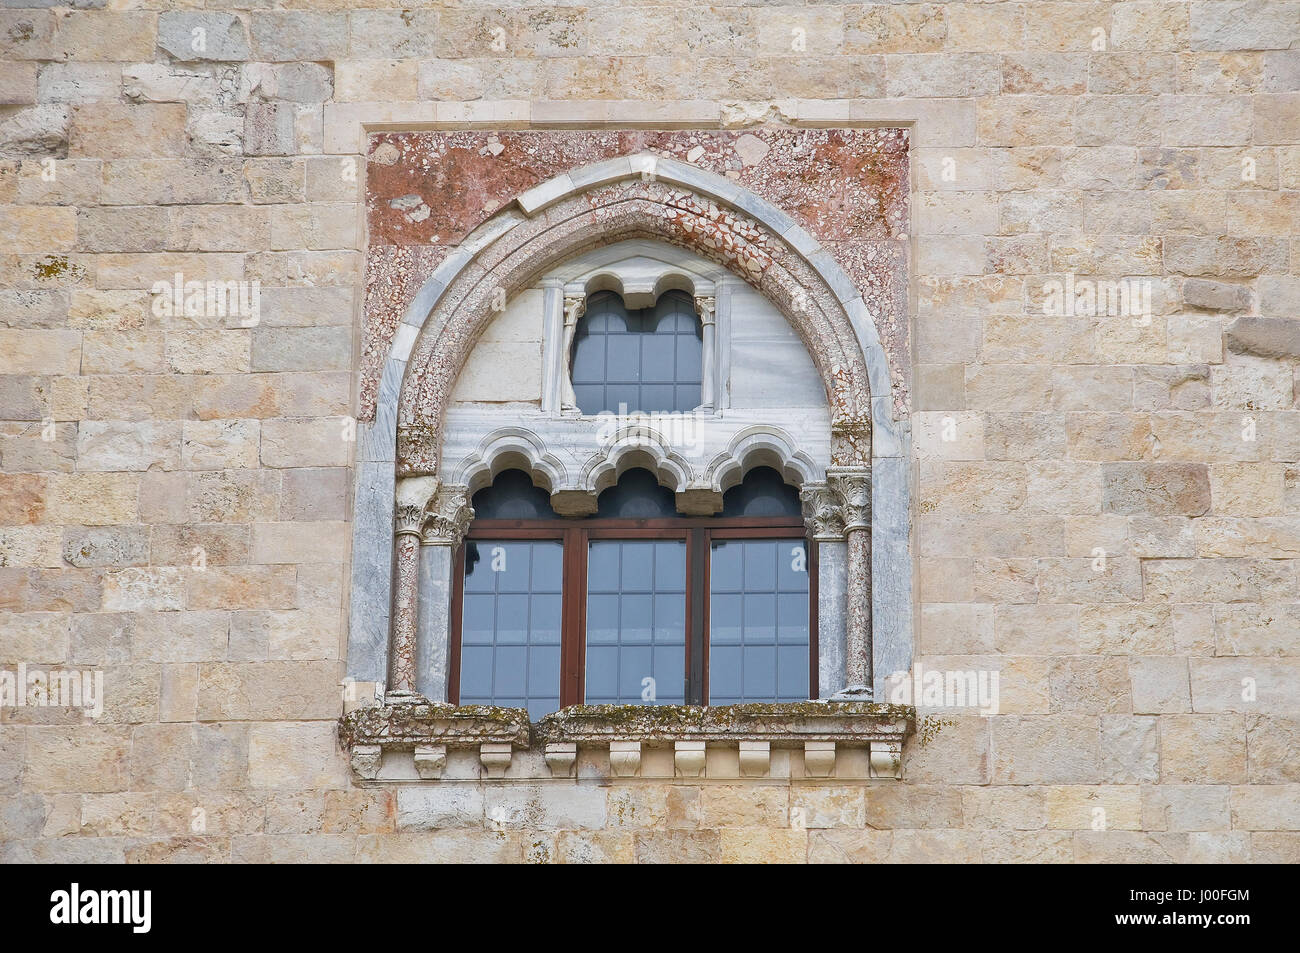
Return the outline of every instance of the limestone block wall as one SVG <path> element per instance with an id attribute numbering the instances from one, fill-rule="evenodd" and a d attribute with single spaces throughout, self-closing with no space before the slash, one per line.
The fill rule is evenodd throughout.
<path id="1" fill-rule="evenodd" d="M 303 3 L 91 3 L 71 9 L 9 4 L 0 12 L 0 673 L 82 673 L 102 711 L 17 703 L 0 706 L 0 860 L 303 860 L 1300 861 L 1300 442 L 1295 373 L 1300 342 L 1300 4 L 1294 0 L 868 4 L 699 3 L 314 5 Z M 366 411 L 361 302 L 403 304 L 436 262 L 398 236 L 365 234 L 366 131 L 446 125 L 488 132 L 531 126 L 769 128 L 860 124 L 909 127 L 911 222 L 904 325 L 880 329 L 892 361 L 896 413 L 911 418 L 917 659 L 925 669 L 998 671 L 998 712 L 933 711 L 905 747 L 901 780 L 769 778 L 611 778 L 363 784 L 350 774 L 334 733 L 343 710 L 354 420 Z M 391 266 L 367 288 L 366 243 L 393 248 Z M 208 282 L 236 282 L 233 315 L 208 304 Z"/>

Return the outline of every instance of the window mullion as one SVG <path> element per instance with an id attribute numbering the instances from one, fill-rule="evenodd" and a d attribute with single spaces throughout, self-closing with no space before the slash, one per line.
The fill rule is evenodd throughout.
<path id="1" fill-rule="evenodd" d="M 705 704 L 707 697 L 707 627 L 709 530 L 700 528 L 688 530 L 688 609 L 687 644 L 688 648 L 687 671 L 687 704 Z"/>
<path id="2" fill-rule="evenodd" d="M 562 679 L 560 689 L 561 707 L 583 702 L 583 674 L 585 654 L 585 625 L 587 534 L 581 529 L 569 528 L 564 531 L 564 568 L 562 586 L 562 608 L 563 628 L 561 652 Z"/>

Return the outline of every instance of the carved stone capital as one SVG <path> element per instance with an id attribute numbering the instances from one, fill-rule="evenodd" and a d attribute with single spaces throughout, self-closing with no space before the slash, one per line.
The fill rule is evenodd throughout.
<path id="1" fill-rule="evenodd" d="M 804 520 L 809 532 L 815 540 L 824 541 L 842 540 L 844 536 L 844 515 L 840 498 L 826 483 L 811 483 L 803 486 L 800 492 Z"/>
<path id="2" fill-rule="evenodd" d="M 563 303 L 564 313 L 564 323 L 566 327 L 574 326 L 585 313 L 586 305 L 586 296 L 584 292 L 579 294 L 565 294 Z"/>
<path id="3" fill-rule="evenodd" d="M 711 325 L 715 323 L 716 317 L 716 297 L 712 295 L 701 295 L 694 298 L 695 307 L 703 325 Z"/>
<path id="4" fill-rule="evenodd" d="M 430 507 L 431 511 L 424 527 L 423 540 L 426 544 L 458 546 L 474 517 L 474 511 L 469 503 L 470 495 L 465 485 L 443 485 L 437 492 Z"/>
<path id="5" fill-rule="evenodd" d="M 869 468 L 833 468 L 827 470 L 827 484 L 840 499 L 844 517 L 844 529 L 846 533 L 870 527 L 871 514 L 871 476 Z"/>
<path id="6" fill-rule="evenodd" d="M 399 503 L 395 506 L 394 515 L 394 532 L 396 536 L 407 535 L 414 535 L 418 536 L 422 533 L 426 517 L 424 505 L 415 503 Z"/>
<path id="7" fill-rule="evenodd" d="M 426 508 L 435 494 L 437 483 L 436 478 L 431 476 L 413 476 L 400 479 L 397 484 L 395 494 L 394 519 L 394 533 L 399 536 L 406 534 L 419 535 L 423 528 L 426 517 Z"/>

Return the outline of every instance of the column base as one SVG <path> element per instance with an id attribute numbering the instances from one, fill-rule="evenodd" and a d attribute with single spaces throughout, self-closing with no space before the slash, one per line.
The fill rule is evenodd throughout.
<path id="1" fill-rule="evenodd" d="M 395 690 L 384 693 L 384 700 L 385 706 L 404 705 L 430 705 L 451 707 L 449 702 L 431 700 L 418 692 L 407 690 Z"/>

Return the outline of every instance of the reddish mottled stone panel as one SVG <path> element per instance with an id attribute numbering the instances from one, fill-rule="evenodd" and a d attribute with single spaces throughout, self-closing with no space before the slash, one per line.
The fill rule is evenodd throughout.
<path id="1" fill-rule="evenodd" d="M 371 135 L 367 179 L 368 262 L 366 312 L 361 373 L 361 416 L 371 419 L 382 365 L 398 321 L 419 287 L 453 246 L 522 191 L 565 172 L 605 159 L 649 150 L 728 177 L 791 215 L 829 250 L 855 282 L 878 321 L 879 333 L 890 359 L 896 403 L 901 410 L 907 402 L 907 239 L 909 226 L 908 131 L 901 128 L 774 130 L 534 130 L 385 133 Z"/>

